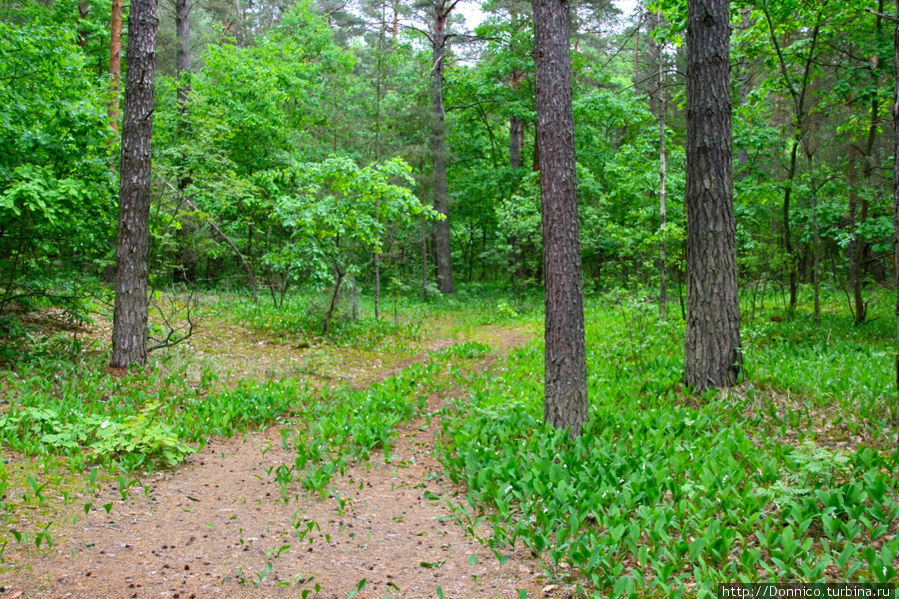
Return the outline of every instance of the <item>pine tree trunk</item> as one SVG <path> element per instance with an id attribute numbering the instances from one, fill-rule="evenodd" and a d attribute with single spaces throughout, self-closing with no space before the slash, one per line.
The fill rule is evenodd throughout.
<path id="1" fill-rule="evenodd" d="M 735 226 L 732 183 L 731 107 L 729 61 L 729 0 L 689 0 L 687 36 L 687 175 L 686 186 L 688 287 L 685 356 L 685 383 L 698 392 L 709 388 L 734 385 L 741 367 L 739 306 L 737 291 Z"/>
<path id="2" fill-rule="evenodd" d="M 144 364 L 147 354 L 149 213 L 150 203 L 151 148 L 154 102 L 155 54 L 157 23 L 157 0 L 132 0 L 129 20 L 125 100 L 122 130 L 120 187 L 116 287 L 112 344 L 111 367 L 126 367 L 132 363 Z"/>
<path id="3" fill-rule="evenodd" d="M 111 98 L 108 111 L 110 123 L 114 131 L 118 131 L 119 107 L 119 96 L 121 88 L 121 52 L 122 30 L 122 0 L 112 0 L 110 28 L 110 59 L 109 72 L 112 78 L 111 89 Z"/>
<path id="4" fill-rule="evenodd" d="M 454 292 L 451 256 L 449 210 L 449 202 L 447 186 L 447 167 L 444 95 L 444 65 L 446 50 L 446 25 L 449 14 L 456 2 L 448 3 L 444 0 L 438 0 L 435 4 L 435 18 L 433 36 L 433 62 L 431 74 L 432 131 L 431 148 L 433 167 L 433 177 L 434 209 L 447 217 L 435 223 L 435 252 L 438 288 L 443 294 L 450 294 Z"/>
<path id="5" fill-rule="evenodd" d="M 588 418 L 588 406 L 579 222 L 570 65 L 569 8 L 566 0 L 534 0 L 536 98 L 538 129 L 537 143 L 542 163 L 540 179 L 541 189 L 545 284 L 545 388 L 544 409 L 545 421 L 558 428 L 567 428 L 572 436 L 579 435 Z"/>

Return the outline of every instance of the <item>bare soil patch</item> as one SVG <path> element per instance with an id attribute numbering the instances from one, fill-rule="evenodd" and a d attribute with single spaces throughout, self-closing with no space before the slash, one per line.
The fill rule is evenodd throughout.
<path id="1" fill-rule="evenodd" d="M 20 545 L 7 547 L 6 556 L 13 568 L 1 577 L 0 597 L 99 598 L 304 597 L 343 599 L 356 590 L 355 598 L 403 598 L 436 597 L 438 586 L 446 598 L 517 597 L 520 588 L 530 597 L 544 596 L 545 579 L 535 560 L 522 549 L 506 550 L 509 557 L 504 563 L 454 521 L 452 508 L 437 496 L 457 501 L 464 490 L 442 479 L 442 468 L 431 453 L 440 422 L 425 417 L 402 427 L 387 460 L 381 455 L 350 468 L 344 477 L 335 478 L 329 497 L 311 494 L 293 482 L 285 502 L 274 476 L 279 464 L 293 464 L 293 456 L 282 445 L 279 427 L 232 439 L 215 439 L 176 471 L 156 474 L 144 480 L 146 493 L 133 486 L 123 501 L 114 483 L 92 499 L 94 508 L 71 525 L 54 530 L 54 547 L 38 551 Z M 522 343 L 530 336 L 520 328 L 483 328 L 479 335 L 502 352 Z M 443 398 L 431 396 L 428 409 L 438 410 Z M 380 379 L 393 370 L 368 367 Z M 97 507 L 112 502 L 110 513 Z"/>

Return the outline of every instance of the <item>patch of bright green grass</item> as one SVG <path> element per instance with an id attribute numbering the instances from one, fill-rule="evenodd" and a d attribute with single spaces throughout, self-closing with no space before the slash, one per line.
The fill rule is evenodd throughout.
<path id="1" fill-rule="evenodd" d="M 864 446 L 846 450 L 816 443 L 813 430 L 791 430 L 791 423 L 783 423 L 772 432 L 765 425 L 767 416 L 754 408 L 759 398 L 709 394 L 697 400 L 681 396 L 683 323 L 658 323 L 653 305 L 619 299 L 588 304 L 587 320 L 590 420 L 582 435 L 573 441 L 542 424 L 543 347 L 539 341 L 513 353 L 499 370 L 473 375 L 459 371 L 457 383 L 467 388 L 468 396 L 444 410 L 441 458 L 451 479 L 467 484 L 470 509 L 459 511 L 459 518 L 488 521 L 494 533 L 487 542 L 498 551 L 515 542 L 525 543 L 560 579 L 570 575 L 590 593 L 603 597 L 714 597 L 719 582 L 771 580 L 897 582 L 896 561 L 899 556 L 899 492 L 894 474 L 899 463 L 899 453 Z M 840 402 L 846 418 L 878 428 L 887 424 L 888 410 L 868 408 L 858 397 L 880 407 L 895 395 L 878 383 L 890 374 L 890 364 L 872 359 L 888 349 L 885 340 L 872 339 L 835 324 L 829 343 L 823 329 L 794 341 L 780 341 L 808 327 L 799 317 L 791 322 L 750 328 L 746 356 L 749 385 L 793 389 L 802 400 L 817 406 L 836 393 L 848 392 L 851 398 Z M 820 383 L 850 372 L 857 376 L 835 386 Z M 863 341 L 863 349 L 849 353 L 846 348 Z M 796 370 L 818 368 L 809 375 Z"/>

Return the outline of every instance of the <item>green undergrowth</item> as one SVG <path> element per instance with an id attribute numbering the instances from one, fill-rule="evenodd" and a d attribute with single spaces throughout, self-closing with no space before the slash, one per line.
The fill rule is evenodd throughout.
<path id="1" fill-rule="evenodd" d="M 375 450 L 382 452 L 385 460 L 389 459 L 391 446 L 397 425 L 423 413 L 429 394 L 446 392 L 452 380 L 447 373 L 471 367 L 475 360 L 481 359 L 493 351 L 487 345 L 471 342 L 465 342 L 431 353 L 426 361 L 411 365 L 396 375 L 360 390 L 337 388 L 325 389 L 317 401 L 311 404 L 293 426 L 282 428 L 282 444 L 295 455 L 293 462 L 279 465 L 274 474 L 285 502 L 290 499 L 291 484 L 297 480 L 305 489 L 327 495 L 329 484 L 335 475 L 343 475 L 350 464 L 367 461 Z"/>
<path id="2" fill-rule="evenodd" d="M 291 380 L 264 383 L 242 382 L 233 389 L 214 389 L 215 375 L 208 370 L 203 373 L 197 386 L 189 385 L 186 363 L 159 361 L 151 369 L 133 369 L 121 377 L 111 376 L 105 368 L 106 356 L 100 355 L 71 362 L 65 359 L 41 361 L 6 375 L 4 390 L 9 399 L 0 417 L 0 440 L 4 447 L 25 455 L 56 454 L 66 456 L 76 471 L 92 464 L 127 471 L 177 465 L 210 435 L 230 435 L 275 422 L 309 399 L 310 392 L 302 383 Z"/>
<path id="3" fill-rule="evenodd" d="M 285 486 L 298 474 L 306 488 L 323 492 L 333 475 L 354 461 L 365 461 L 375 449 L 382 448 L 387 456 L 396 425 L 420 412 L 429 394 L 445 388 L 442 366 L 482 358 L 491 348 L 467 342 L 428 355 L 423 362 L 413 364 L 391 377 L 360 390 L 338 387 L 316 390 L 295 379 L 260 382 L 245 380 L 230 388 L 219 388 L 211 371 L 204 371 L 197 386 L 188 383 L 189 362 L 177 359 L 160 360 L 151 368 L 131 370 L 121 377 L 111 376 L 105 368 L 106 356 L 83 357 L 73 362 L 65 358 L 38 360 L 6 374 L 2 384 L 4 401 L 0 415 L 0 442 L 13 468 L 0 461 L 0 519 L 14 539 L 51 544 L 50 528 L 54 518 L 50 498 L 61 497 L 66 505 L 78 494 L 68 479 L 81 474 L 92 490 L 99 474 L 101 480 L 117 478 L 124 497 L 142 471 L 176 466 L 213 436 L 230 436 L 269 425 L 282 424 L 283 443 L 297 453 L 294 462 L 275 471 L 278 482 Z M 36 500 L 46 511 L 47 523 L 37 530 L 22 533 L 19 512 L 31 508 Z M 11 539 L 0 534 L 0 548 Z"/>
<path id="4" fill-rule="evenodd" d="M 772 580 L 897 582 L 899 509 L 895 476 L 899 455 L 879 446 L 856 446 L 845 449 L 818 435 L 806 413 L 821 403 L 838 403 L 845 420 L 859 427 L 883 428 L 892 416 L 879 382 L 892 364 L 873 360 L 871 352 L 887 352 L 886 342 L 868 338 L 862 351 L 840 355 L 855 335 L 832 324 L 830 341 L 823 332 L 802 335 L 800 343 L 781 342 L 777 336 L 800 334 L 808 328 L 803 320 L 759 326 L 749 332 L 755 343 L 746 349 L 749 394 L 708 395 L 698 400 L 681 395 L 682 323 L 659 323 L 652 305 L 618 299 L 612 303 L 588 305 L 587 320 L 590 420 L 582 435 L 573 441 L 542 424 L 543 345 L 537 341 L 514 353 L 498 368 L 479 375 L 457 371 L 458 382 L 469 394 L 444 409 L 440 455 L 450 478 L 468 485 L 467 507 L 459 506 L 456 517 L 476 535 L 476 522 L 485 520 L 492 525 L 492 536 L 483 540 L 497 551 L 519 541 L 540 557 L 551 575 L 575 583 L 596 597 L 714 597 L 718 582 Z M 766 388 L 792 389 L 808 406 L 794 408 L 800 415 L 785 421 L 778 396 Z M 849 370 L 859 376 L 830 387 L 820 384 L 820 376 L 836 379 Z M 805 343 L 836 362 L 827 370 L 826 359 L 802 348 Z M 817 376 L 794 373 L 813 364 L 821 368 Z"/>
<path id="5" fill-rule="evenodd" d="M 472 285 L 451 296 L 434 295 L 428 303 L 411 296 L 398 297 L 388 293 L 381 299 L 379 319 L 375 319 L 373 301 L 370 296 L 358 296 L 357 314 L 354 318 L 348 300 L 342 301 L 337 315 L 332 320 L 326 333 L 321 327 L 329 296 L 320 292 L 303 290 L 287 293 L 282 305 L 263 295 L 255 305 L 248 296 L 240 294 L 219 294 L 209 313 L 226 312 L 229 319 L 287 341 L 313 344 L 326 343 L 344 347 L 402 353 L 414 345 L 426 345 L 429 339 L 455 337 L 460 333 L 467 333 L 480 326 L 520 323 L 539 307 L 539 298 L 528 296 L 514 298 L 495 290 Z"/>

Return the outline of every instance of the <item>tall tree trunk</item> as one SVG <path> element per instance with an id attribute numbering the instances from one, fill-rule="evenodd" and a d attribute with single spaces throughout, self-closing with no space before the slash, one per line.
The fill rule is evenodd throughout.
<path id="1" fill-rule="evenodd" d="M 732 184 L 732 147 L 729 49 L 729 0 L 688 0 L 687 53 L 687 177 L 686 181 L 688 297 L 685 352 L 685 383 L 698 392 L 710 388 L 733 385 L 741 369 L 740 326 L 736 269 L 736 242 Z"/>
<path id="2" fill-rule="evenodd" d="M 805 150 L 809 176 L 810 194 L 812 206 L 812 223 L 813 227 L 812 252 L 812 276 L 813 290 L 814 322 L 819 325 L 821 316 L 820 299 L 820 231 L 818 215 L 817 186 L 816 186 L 814 172 L 814 154 L 805 142 L 806 147 Z"/>
<path id="3" fill-rule="evenodd" d="M 151 147 L 153 125 L 156 35 L 157 31 L 157 0 L 132 0 L 129 23 L 124 113 L 122 131 L 121 154 L 116 288 L 112 340 L 111 367 L 126 367 L 132 363 L 144 364 L 147 354 L 149 213 L 150 203 Z"/>
<path id="4" fill-rule="evenodd" d="M 521 152 L 523 147 L 524 131 L 524 122 L 522 118 L 515 114 L 511 114 L 509 122 L 510 127 L 509 146 L 509 151 L 510 167 L 516 169 L 522 167 L 521 158 Z M 510 16 L 510 25 L 512 32 L 509 51 L 514 54 L 517 49 L 517 45 L 514 41 L 516 32 L 519 25 L 519 17 L 516 11 L 513 9 Z M 512 91 L 516 90 L 520 85 L 524 78 L 524 71 L 520 69 L 513 69 L 511 74 L 509 84 Z"/>
<path id="5" fill-rule="evenodd" d="M 588 418 L 587 381 L 577 183 L 575 155 L 570 60 L 569 6 L 566 0 L 532 0 L 535 32 L 535 52 L 536 98 L 538 130 L 537 143 L 542 161 L 540 177 L 545 277 L 545 386 L 544 413 L 545 421 L 558 428 L 567 428 L 572 436 L 579 435 Z"/>
<path id="6" fill-rule="evenodd" d="M 177 93 L 179 116 L 184 117 L 186 108 L 190 93 L 190 85 L 189 76 L 191 64 L 190 19 L 190 0 L 175 0 L 176 33 L 178 41 L 178 45 L 176 57 L 176 62 L 178 85 Z"/>
<path id="7" fill-rule="evenodd" d="M 426 304 L 428 301 L 428 267 L 427 256 L 428 252 L 427 243 L 427 229 L 425 216 L 422 214 L 421 221 L 421 247 L 422 269 L 422 292 L 423 300 Z"/>
<path id="8" fill-rule="evenodd" d="M 790 162 L 782 207 L 783 231 L 784 250 L 786 255 L 789 281 L 789 308 L 792 312 L 796 308 L 798 291 L 798 261 L 792 241 L 790 212 L 793 184 L 797 167 L 799 139 L 799 134 L 792 139 L 792 147 L 790 157 Z"/>
<path id="9" fill-rule="evenodd" d="M 667 282 L 666 261 L 667 245 L 665 240 L 667 219 L 666 192 L 667 159 L 666 140 L 666 108 L 664 84 L 664 44 L 660 42 L 652 42 L 657 63 L 657 83 L 655 103 L 657 111 L 659 134 L 659 199 L 660 233 L 658 266 L 659 270 L 659 312 L 662 319 L 667 317 Z M 654 26 L 658 28 L 663 24 L 660 9 L 656 14 Z"/>
<path id="10" fill-rule="evenodd" d="M 798 258 L 792 244 L 790 220 L 790 208 L 793 185 L 797 169 L 798 151 L 805 132 L 806 102 L 808 94 L 813 63 L 821 25 L 821 11 L 816 14 L 814 27 L 811 32 L 808 47 L 808 53 L 805 57 L 801 80 L 797 89 L 777 35 L 777 27 L 774 23 L 769 12 L 765 9 L 764 13 L 768 26 L 769 36 L 776 53 L 781 74 L 792 101 L 794 113 L 794 130 L 790 158 L 790 164 L 784 186 L 783 215 L 784 250 L 787 256 L 789 272 L 790 300 L 789 307 L 792 312 L 797 306 L 798 282 Z"/>
<path id="11" fill-rule="evenodd" d="M 516 169 L 522 167 L 521 157 L 521 153 L 523 145 L 524 123 L 522 119 L 516 115 L 511 115 L 510 118 L 509 158 L 511 167 Z"/>
<path id="12" fill-rule="evenodd" d="M 121 52 L 122 30 L 122 0 L 112 0 L 110 28 L 110 57 L 109 72 L 111 76 L 111 97 L 108 112 L 110 123 L 114 131 L 118 131 L 119 105 L 119 98 L 121 86 Z"/>
<path id="13" fill-rule="evenodd" d="M 751 85 L 752 74 L 750 66 L 747 52 L 743 52 L 741 58 L 738 72 L 739 94 L 739 107 L 746 105 Z M 748 152 L 745 147 L 741 147 L 738 152 L 736 169 L 740 174 L 738 180 L 745 176 L 742 170 L 748 162 L 749 158 Z M 750 19 L 751 11 L 751 7 L 744 7 L 740 9 L 741 21 L 740 27 L 741 33 L 745 33 L 750 27 L 752 23 Z M 741 43 L 741 47 L 745 45 Z"/>
<path id="14" fill-rule="evenodd" d="M 381 21 L 378 38 L 376 67 L 375 138 L 374 156 L 376 164 L 381 158 L 381 106 L 383 82 L 382 83 L 383 62 L 385 18 L 386 4 L 382 4 Z M 380 269 L 380 248 L 376 248 L 373 254 L 374 298 L 374 317 L 377 321 L 380 317 L 380 300 L 381 292 Z M 376 201 L 376 221 L 380 225 L 380 197 Z M 394 10 L 394 19 L 397 14 Z"/>
<path id="15" fill-rule="evenodd" d="M 396 45 L 399 27 L 399 0 L 394 0 L 393 5 L 393 17 L 392 38 L 392 42 L 394 46 Z"/>
<path id="16" fill-rule="evenodd" d="M 438 288 L 443 294 L 450 294 L 454 292 L 451 256 L 449 210 L 449 200 L 447 188 L 447 165 L 444 97 L 444 66 L 446 51 L 446 27 L 448 16 L 458 1 L 437 0 L 434 4 L 435 11 L 434 30 L 432 34 L 433 62 L 431 73 L 432 134 L 431 139 L 431 150 L 433 165 L 433 189 L 435 210 L 447 217 L 435 223 L 435 254 L 437 270 Z"/>
<path id="17" fill-rule="evenodd" d="M 857 325 L 865 322 L 867 306 L 862 295 L 863 264 L 868 245 L 866 240 L 856 234 L 854 240 L 853 264 L 851 270 L 856 271 L 853 280 L 853 297 L 855 305 L 855 321 Z M 880 109 L 879 94 L 875 93 L 871 97 L 868 131 L 865 146 L 865 159 L 863 165 L 863 177 L 866 186 L 871 187 L 877 184 L 873 179 L 876 162 L 875 151 L 875 143 L 877 134 Z M 878 56 L 874 53 L 868 65 L 871 83 L 875 91 L 879 86 L 879 73 Z M 861 195 L 859 206 L 858 223 L 864 223 L 868 216 L 869 205 L 866 193 Z M 879 15 L 883 13 L 884 1 L 879 0 L 875 25 L 875 33 L 877 41 L 881 39 L 882 31 L 882 19 Z"/>
<path id="18" fill-rule="evenodd" d="M 78 5 L 79 20 L 83 22 L 87 18 L 89 11 L 89 5 L 87 0 L 79 0 Z M 80 27 L 77 34 L 77 45 L 83 48 L 87 47 L 87 41 L 88 31 Z"/>
<path id="19" fill-rule="evenodd" d="M 859 246 L 863 243 L 857 233 L 859 220 L 858 216 L 859 196 L 857 189 L 856 164 L 856 157 L 858 152 L 850 138 L 848 162 L 849 204 L 849 224 L 851 239 L 849 246 L 849 260 L 850 264 L 849 275 L 849 280 L 853 296 L 852 308 L 854 321 L 857 325 L 865 320 L 865 306 L 862 295 L 861 282 L 861 257 L 864 251 L 859 251 Z"/>
<path id="20" fill-rule="evenodd" d="M 190 93 L 191 48 L 190 43 L 190 0 L 175 0 L 176 35 L 178 40 L 178 46 L 176 56 L 178 113 L 179 117 L 178 132 L 181 137 L 187 133 L 187 109 Z M 178 246 L 178 262 L 174 271 L 174 282 L 196 284 L 196 266 L 197 258 L 190 244 L 189 240 L 195 229 L 194 220 L 189 214 L 184 220 L 176 235 Z M 180 173 L 178 179 L 178 189 L 183 193 L 192 182 L 183 154 L 180 158 Z"/>

